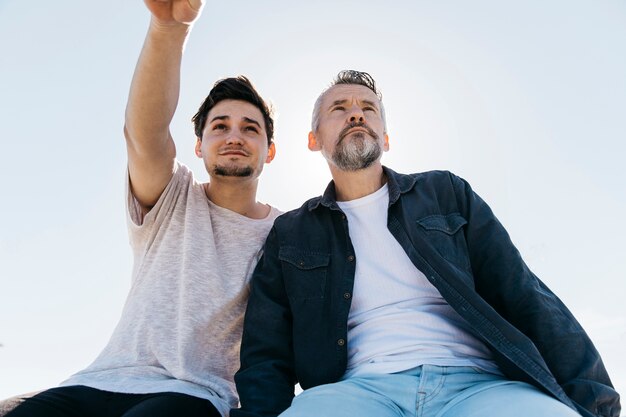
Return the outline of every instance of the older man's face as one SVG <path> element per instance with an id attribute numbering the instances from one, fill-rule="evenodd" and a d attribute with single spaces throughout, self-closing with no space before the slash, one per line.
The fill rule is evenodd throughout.
<path id="1" fill-rule="evenodd" d="M 323 98 L 320 110 L 319 125 L 316 132 L 312 132 L 309 138 L 309 149 L 314 150 L 320 150 L 329 163 L 344 171 L 354 171 L 368 167 L 380 159 L 382 152 L 388 150 L 388 140 L 384 130 L 380 101 L 374 92 L 364 86 L 351 84 L 334 86 L 326 92 Z"/>

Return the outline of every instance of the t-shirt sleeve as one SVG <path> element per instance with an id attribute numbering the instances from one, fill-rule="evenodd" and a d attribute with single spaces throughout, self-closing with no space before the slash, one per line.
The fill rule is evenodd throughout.
<path id="1" fill-rule="evenodd" d="M 182 190 L 188 187 L 189 181 L 193 181 L 191 171 L 184 165 L 177 161 L 175 165 L 175 170 L 173 176 L 154 206 L 144 215 L 141 206 L 131 191 L 130 178 L 127 171 L 126 180 L 126 202 L 127 222 L 129 233 L 129 237 L 132 246 L 138 246 L 149 237 L 156 224 L 162 222 L 167 213 L 173 210 L 180 195 Z"/>

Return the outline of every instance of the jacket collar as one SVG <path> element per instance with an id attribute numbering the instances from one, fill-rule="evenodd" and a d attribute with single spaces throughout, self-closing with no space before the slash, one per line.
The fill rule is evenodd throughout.
<path id="1" fill-rule="evenodd" d="M 407 192 L 413 188 L 417 179 L 416 176 L 397 173 L 383 165 L 383 172 L 386 177 L 389 190 L 389 206 L 395 203 L 402 194 Z M 308 205 L 308 210 L 311 211 L 317 208 L 321 205 L 328 208 L 338 210 L 339 208 L 336 202 L 336 191 L 334 181 L 331 180 L 322 196 L 309 200 Z"/>

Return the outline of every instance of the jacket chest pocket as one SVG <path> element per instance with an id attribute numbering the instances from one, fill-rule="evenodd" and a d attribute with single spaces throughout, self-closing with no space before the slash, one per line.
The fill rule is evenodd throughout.
<path id="1" fill-rule="evenodd" d="M 306 251 L 292 247 L 281 247 L 278 255 L 282 266 L 284 281 L 288 297 L 293 300 L 314 299 L 323 299 L 325 291 L 328 267 L 330 262 L 330 255 L 326 253 Z"/>
<path id="2" fill-rule="evenodd" d="M 431 215 L 417 220 L 418 229 L 423 232 L 428 243 L 436 249 L 439 254 L 447 260 L 467 270 L 471 270 L 466 242 L 462 229 L 467 223 L 466 219 L 456 212 L 448 215 Z"/>

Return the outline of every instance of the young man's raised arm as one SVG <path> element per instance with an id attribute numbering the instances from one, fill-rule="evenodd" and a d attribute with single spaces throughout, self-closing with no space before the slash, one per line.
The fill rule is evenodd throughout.
<path id="1" fill-rule="evenodd" d="M 178 102 L 180 85 L 180 71 L 183 48 L 192 23 L 199 17 L 204 0 L 144 0 L 152 16 L 145 42 L 137 64 L 131 85 L 126 111 L 124 131 L 127 145 L 129 172 L 133 194 L 146 210 L 152 207 L 156 202 L 172 176 L 176 151 L 169 129 Z"/>

